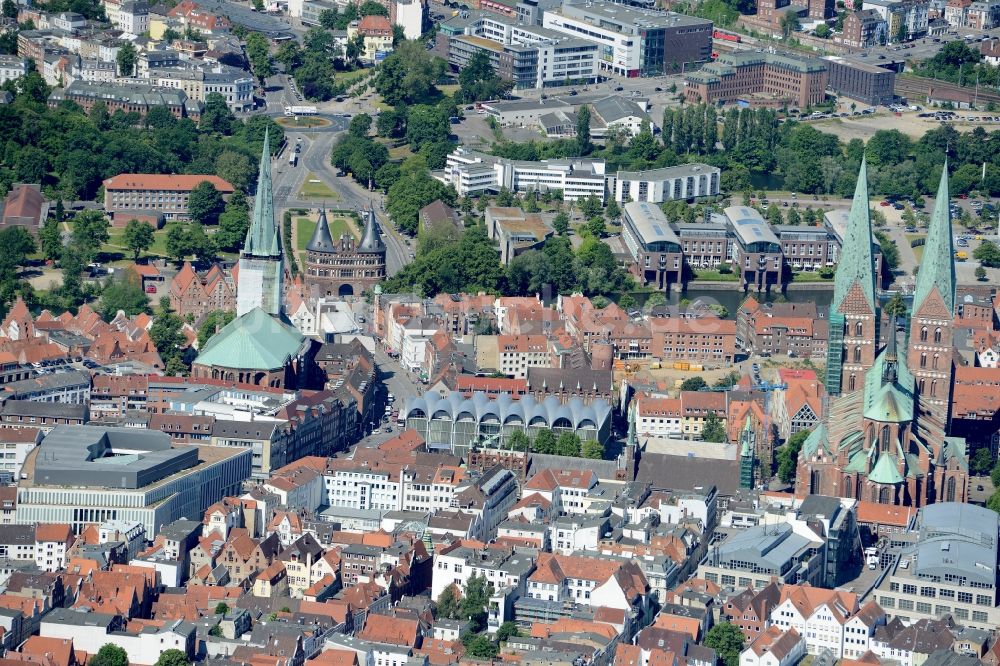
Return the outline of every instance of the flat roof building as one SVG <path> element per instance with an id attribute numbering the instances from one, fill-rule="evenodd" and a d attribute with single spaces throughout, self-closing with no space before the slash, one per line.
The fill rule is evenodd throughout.
<path id="1" fill-rule="evenodd" d="M 588 0 L 567 0 L 561 7 L 544 11 L 543 26 L 570 35 L 583 38 L 599 45 L 599 64 L 601 69 L 628 77 L 653 76 L 681 72 L 687 67 L 710 60 L 713 28 L 712 21 L 670 12 L 644 9 L 613 3 L 595 3 Z"/>
<path id="2" fill-rule="evenodd" d="M 26 458 L 19 485 L 17 523 L 69 523 L 77 533 L 85 524 L 110 520 L 136 521 L 143 524 L 147 534 L 155 534 L 163 524 L 202 514 L 206 508 L 223 496 L 237 493 L 243 481 L 250 476 L 252 450 L 204 446 L 172 446 L 169 436 L 163 433 L 136 429 L 81 425 L 55 427 Z"/>
<path id="3" fill-rule="evenodd" d="M 1000 622 L 997 589 L 997 568 L 1000 563 L 998 544 L 1000 536 L 1000 516 L 987 508 L 963 503 L 944 502 L 921 507 L 917 520 L 917 530 L 891 535 L 888 550 L 883 553 L 880 564 L 890 570 L 876 590 L 876 599 L 889 615 L 906 622 L 936 618 L 950 614 L 959 624 L 992 631 Z"/>
<path id="4" fill-rule="evenodd" d="M 852 58 L 830 57 L 827 60 L 829 71 L 828 86 L 839 94 L 862 101 L 873 106 L 891 104 L 894 99 L 895 70 Z"/>

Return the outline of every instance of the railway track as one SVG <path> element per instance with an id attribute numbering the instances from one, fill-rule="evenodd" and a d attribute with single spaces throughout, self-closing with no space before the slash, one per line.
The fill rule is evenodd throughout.
<path id="1" fill-rule="evenodd" d="M 974 93 L 974 89 L 947 82 L 920 78 L 896 77 L 894 91 L 899 96 L 910 98 L 918 96 L 921 102 L 925 100 L 929 91 L 932 86 L 937 90 L 953 92 Z M 991 102 L 1000 103 L 1000 95 L 980 86 L 977 96 L 977 104 L 983 104 Z"/>

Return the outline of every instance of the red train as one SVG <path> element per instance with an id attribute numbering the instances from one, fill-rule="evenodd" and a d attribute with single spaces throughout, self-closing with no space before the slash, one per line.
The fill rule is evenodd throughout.
<path id="1" fill-rule="evenodd" d="M 742 37 L 741 35 L 726 31 L 716 29 L 713 33 L 713 38 L 716 39 L 734 42 L 738 43 L 742 41 Z"/>

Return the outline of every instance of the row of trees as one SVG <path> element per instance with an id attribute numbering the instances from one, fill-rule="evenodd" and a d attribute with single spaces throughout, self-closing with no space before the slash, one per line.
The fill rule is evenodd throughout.
<path id="1" fill-rule="evenodd" d="M 550 430 L 541 430 L 532 441 L 525 432 L 516 431 L 509 436 L 504 446 L 510 450 L 573 457 L 581 457 L 593 459 L 602 459 L 604 454 L 603 444 L 595 440 L 581 441 L 579 436 L 573 433 L 565 432 L 557 436 Z"/>

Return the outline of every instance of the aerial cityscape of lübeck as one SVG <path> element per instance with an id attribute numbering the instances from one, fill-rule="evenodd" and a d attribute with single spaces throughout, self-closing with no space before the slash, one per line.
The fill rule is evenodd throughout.
<path id="1" fill-rule="evenodd" d="M 962 666 L 1000 661 L 1000 0 L 0 0 L 0 666 Z"/>

